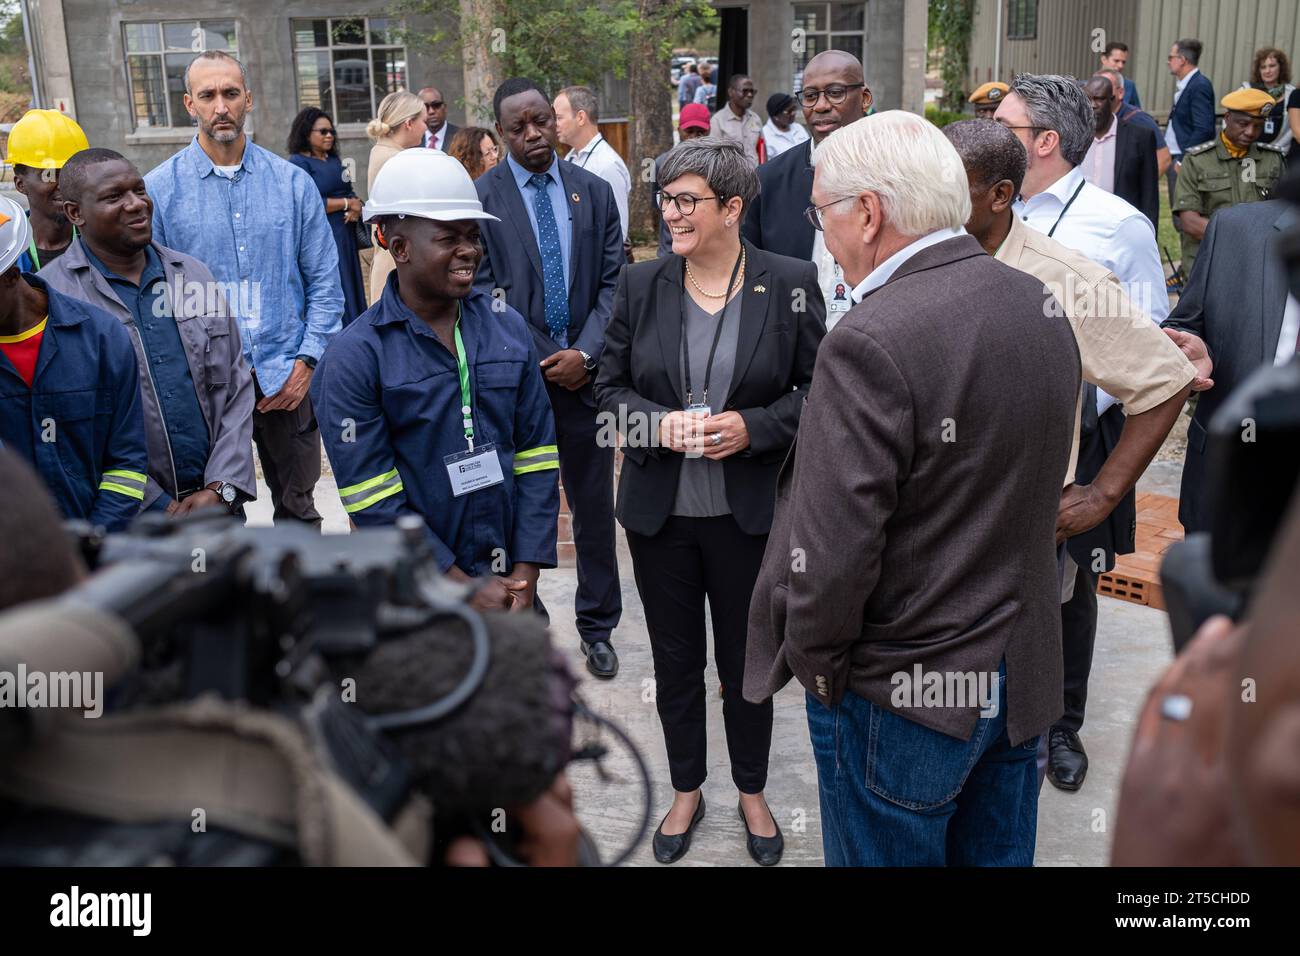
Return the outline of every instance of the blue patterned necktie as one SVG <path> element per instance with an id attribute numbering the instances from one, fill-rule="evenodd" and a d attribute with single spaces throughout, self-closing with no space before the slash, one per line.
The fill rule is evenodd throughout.
<path id="1" fill-rule="evenodd" d="M 529 183 L 534 189 L 533 206 L 538 228 L 539 250 L 543 267 L 545 316 L 550 335 L 563 349 L 568 347 L 569 310 L 562 254 L 557 224 L 548 190 L 551 178 L 549 173 L 535 173 L 530 178 Z"/>

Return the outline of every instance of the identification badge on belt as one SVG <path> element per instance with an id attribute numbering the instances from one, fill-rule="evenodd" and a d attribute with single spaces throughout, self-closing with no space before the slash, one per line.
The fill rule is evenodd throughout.
<path id="1" fill-rule="evenodd" d="M 449 476 L 454 498 L 498 484 L 504 480 L 498 453 L 494 444 L 485 444 L 473 450 L 469 450 L 447 456 L 443 459 Z"/>

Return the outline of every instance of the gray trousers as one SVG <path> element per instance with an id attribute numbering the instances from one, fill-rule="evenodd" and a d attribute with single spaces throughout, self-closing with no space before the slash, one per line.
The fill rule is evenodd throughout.
<path id="1" fill-rule="evenodd" d="M 274 521 L 296 520 L 320 526 L 322 518 L 314 505 L 314 489 L 321 476 L 321 440 L 309 394 L 293 411 L 253 412 L 253 438 L 274 507 Z M 255 401 L 260 402 L 264 396 L 254 376 Z"/>

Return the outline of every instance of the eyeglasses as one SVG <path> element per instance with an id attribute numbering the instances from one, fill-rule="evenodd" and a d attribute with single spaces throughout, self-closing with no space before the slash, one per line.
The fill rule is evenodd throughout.
<path id="1" fill-rule="evenodd" d="M 312 132 L 319 135 L 333 137 L 336 135 L 334 129 L 330 128 L 323 129 L 313 129 Z"/>
<path id="2" fill-rule="evenodd" d="M 840 85 L 833 85 L 824 89 L 806 88 L 796 93 L 796 97 L 804 107 L 811 108 L 815 106 L 821 96 L 825 96 L 830 105 L 835 106 L 841 105 L 845 100 L 849 91 L 854 89 L 865 88 L 865 83 L 860 84 Z"/>
<path id="3" fill-rule="evenodd" d="M 656 192 L 656 202 L 661 212 L 665 211 L 670 202 L 675 205 L 679 214 L 685 217 L 691 216 L 695 210 L 697 202 L 708 199 L 716 199 L 721 203 L 726 201 L 723 197 L 715 195 L 698 197 L 688 194 L 670 194 L 659 188 Z"/>
<path id="4" fill-rule="evenodd" d="M 1027 125 L 1010 125 L 995 118 L 995 122 L 1009 130 L 1018 130 L 1023 129 L 1034 130 L 1039 132 L 1043 132 L 1047 131 L 1047 128 L 1039 126 Z"/>
<path id="5" fill-rule="evenodd" d="M 810 205 L 805 211 L 804 216 L 816 231 L 823 231 L 824 225 L 821 211 L 828 207 L 847 200 L 857 198 L 853 196 L 846 196 L 829 202 L 819 206 Z"/>
<path id="6" fill-rule="evenodd" d="M 439 109 L 445 106 L 445 102 L 440 100 L 436 101 L 432 101 L 425 104 L 426 110 L 434 110 Z"/>

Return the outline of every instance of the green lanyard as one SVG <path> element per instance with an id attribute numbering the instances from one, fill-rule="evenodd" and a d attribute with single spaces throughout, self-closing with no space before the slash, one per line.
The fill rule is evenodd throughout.
<path id="1" fill-rule="evenodd" d="M 34 272 L 40 272 L 41 266 L 36 245 L 35 246 L 34 237 L 29 239 L 29 253 L 35 267 Z M 78 232 L 74 225 L 72 238 L 74 242 L 78 237 Z"/>
<path id="2" fill-rule="evenodd" d="M 465 353 L 465 349 L 460 329 L 460 322 L 462 314 L 461 307 L 458 303 L 458 315 L 454 329 L 454 342 L 456 346 L 456 357 L 461 397 L 464 433 L 469 451 L 474 451 L 474 435 L 472 417 L 470 375 Z"/>

